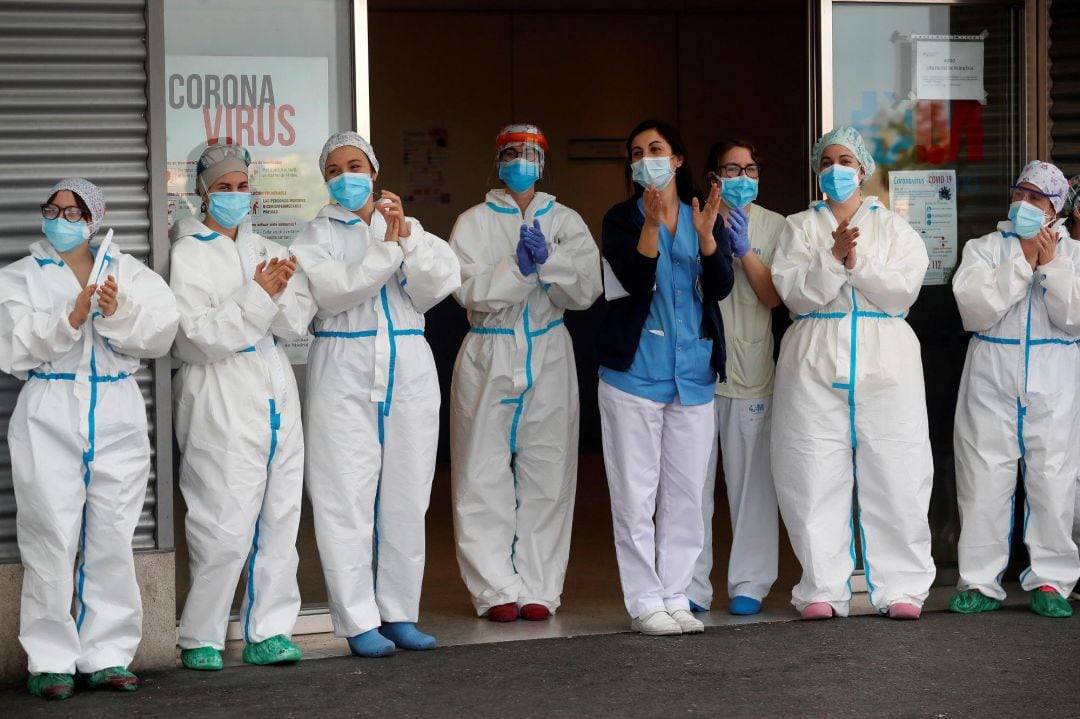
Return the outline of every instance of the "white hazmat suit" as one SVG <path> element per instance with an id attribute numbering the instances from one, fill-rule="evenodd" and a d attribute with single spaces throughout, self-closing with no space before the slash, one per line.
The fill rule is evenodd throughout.
<path id="1" fill-rule="evenodd" d="M 917 297 L 929 262 L 923 239 L 904 220 L 871 197 L 862 203 L 856 266 L 849 270 L 831 254 L 837 222 L 826 202 L 813 203 L 808 210 L 789 217 L 772 266 L 774 285 L 796 320 L 783 337 L 776 373 L 771 456 L 780 511 L 804 575 L 793 591 L 793 604 L 801 612 L 811 603 L 828 603 L 838 616 L 847 616 L 851 594 L 850 578 L 855 566 L 855 531 L 859 533 L 870 600 L 880 613 L 897 601 L 921 607 L 935 575 L 927 515 L 933 476 L 919 341 L 903 317 Z"/>
<path id="2" fill-rule="evenodd" d="M 330 204 L 302 231 L 291 247 L 309 280 L 312 294 L 318 304 L 306 384 L 307 483 L 335 631 L 339 637 L 353 637 L 388 622 L 417 622 L 425 556 L 425 518 L 435 466 L 439 424 L 440 390 L 434 359 L 424 335 L 425 313 L 461 284 L 458 260 L 444 240 L 425 232 L 416 220 L 408 218 L 410 234 L 398 243 L 385 242 L 386 221 L 375 211 L 370 224 L 338 205 Z"/>
<path id="3" fill-rule="evenodd" d="M 451 448 L 455 535 L 460 569 L 479 616 L 501 604 L 540 604 L 553 613 L 559 605 L 568 559 L 577 476 L 579 404 L 577 377 L 571 337 L 563 324 L 563 310 L 586 310 L 601 293 L 599 251 L 579 214 L 555 201 L 554 196 L 538 191 L 523 214 L 506 190 L 491 190 L 485 202 L 468 210 L 457 219 L 450 243 L 461 262 L 462 285 L 453 295 L 468 312 L 471 329 L 458 354 L 452 387 Z M 537 265 L 537 273 L 523 276 L 514 257 L 522 223 L 530 227 L 538 219 L 550 253 L 546 263 Z"/>
<path id="4" fill-rule="evenodd" d="M 256 265 L 274 257 L 286 259 L 287 249 L 254 233 L 247 218 L 239 226 L 236 241 L 214 232 L 193 218 L 182 218 L 172 228 L 171 283 L 182 315 L 173 353 L 183 364 L 174 379 L 175 427 L 181 453 L 179 484 L 187 505 L 186 534 L 191 560 L 191 585 L 179 627 L 180 648 L 223 647 L 234 588 L 243 570 L 247 575 L 241 610 L 241 626 L 246 643 L 257 643 L 277 635 L 290 636 L 301 604 L 296 576 L 298 559 L 295 544 L 301 505 L 304 455 L 299 396 L 289 360 L 277 341 L 303 338 L 316 309 L 303 274 L 299 270 L 275 299 L 253 280 Z"/>
<path id="5" fill-rule="evenodd" d="M 0 369 L 25 380 L 7 432 L 17 509 L 18 546 L 25 571 L 21 599 L 20 640 L 28 656 L 31 674 L 89 672 L 130 665 L 141 638 L 142 610 L 131 545 L 144 500 L 151 463 L 145 401 L 134 376 L 141 361 L 166 355 L 175 334 L 178 318 L 176 303 L 164 280 L 138 260 L 111 246 L 100 278 L 116 277 L 119 299 L 116 311 L 108 318 L 97 311 L 77 330 L 68 319 L 82 286 L 50 243 L 35 241 L 28 256 L 0 270 Z M 74 619 L 71 612 L 73 590 L 76 598 Z"/>
<path id="6" fill-rule="evenodd" d="M 1055 259 L 1033 271 L 1024 254 L 1011 222 L 1005 221 L 994 232 L 968 242 L 952 284 L 965 329 L 974 333 L 970 340 L 959 394 L 954 429 L 958 501 L 962 525 L 959 549 L 960 590 L 975 589 L 991 599 L 1005 599 L 1001 578 L 1008 563 L 1012 533 L 1020 530 L 1030 556 L 1030 567 L 1021 574 L 1021 587 L 1029 591 L 1047 584 L 1067 598 L 1080 575 L 1080 558 L 1071 536 L 1076 487 L 1076 469 L 1080 456 L 1080 298 L 1080 244 L 1071 240 L 1063 228 L 1053 230 L 1059 235 Z M 1019 465 L 1026 490 L 1023 527 L 1013 527 L 1016 479 Z"/>

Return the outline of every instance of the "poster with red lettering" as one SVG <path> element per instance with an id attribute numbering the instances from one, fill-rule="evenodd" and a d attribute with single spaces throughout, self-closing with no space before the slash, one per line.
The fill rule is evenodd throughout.
<path id="1" fill-rule="evenodd" d="M 170 56 L 166 57 L 166 117 L 169 224 L 184 216 L 201 216 L 201 200 L 195 189 L 196 162 L 207 144 L 231 142 L 243 145 L 250 153 L 249 179 L 253 197 L 251 220 L 254 231 L 268 239 L 287 245 L 329 199 L 317 161 L 329 131 L 328 59 L 322 57 Z M 305 364 L 310 337 L 287 343 L 284 349 L 293 364 Z"/>
<path id="2" fill-rule="evenodd" d="M 252 227 L 260 235 L 286 245 L 329 199 L 317 164 L 321 147 L 330 133 L 327 58 L 312 57 L 167 56 L 166 61 L 166 117 L 169 217 L 170 224 L 180 217 L 200 214 L 201 201 L 195 190 L 195 164 L 208 143 L 233 141 L 247 147 L 252 159 L 249 176 L 253 194 Z"/>

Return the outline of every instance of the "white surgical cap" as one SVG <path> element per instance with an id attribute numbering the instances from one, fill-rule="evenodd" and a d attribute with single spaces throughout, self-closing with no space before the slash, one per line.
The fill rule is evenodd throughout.
<path id="1" fill-rule="evenodd" d="M 325 168 L 327 159 L 331 152 L 341 147 L 352 146 L 361 150 L 367 157 L 375 173 L 379 173 L 379 164 L 372 147 L 368 141 L 356 132 L 350 131 L 344 131 L 332 135 L 323 146 L 319 162 L 320 170 L 325 176 Z"/>
<path id="2" fill-rule="evenodd" d="M 866 146 L 860 133 L 851 126 L 842 126 L 827 133 L 818 140 L 813 149 L 811 159 L 812 171 L 817 175 L 820 171 L 821 156 L 826 147 L 833 145 L 839 145 L 851 150 L 864 169 L 866 178 L 870 177 L 876 169 L 876 164 L 872 155 Z"/>

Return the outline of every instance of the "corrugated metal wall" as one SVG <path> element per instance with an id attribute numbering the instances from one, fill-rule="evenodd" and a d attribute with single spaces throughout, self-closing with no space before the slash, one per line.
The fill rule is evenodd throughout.
<path id="1" fill-rule="evenodd" d="M 40 236 L 39 206 L 53 183 L 62 177 L 84 176 L 105 190 L 108 209 L 105 226 L 115 228 L 115 239 L 126 251 L 146 261 L 149 255 L 146 45 L 145 0 L 0 0 L 0 265 L 25 255 L 29 244 Z M 14 500 L 6 435 L 8 422 L 21 383 L 6 375 L 0 377 L 0 561 L 17 560 Z M 137 548 L 155 547 L 155 479 L 152 475 L 134 543 Z M 145 368 L 138 377 L 149 410 L 153 402 L 151 372 Z"/>
<path id="2" fill-rule="evenodd" d="M 1050 74 L 1051 78 L 1051 155 L 1055 163 L 1070 177 L 1080 172 L 1080 3 L 1075 0 L 1054 0 L 1050 8 L 1051 20 Z"/>

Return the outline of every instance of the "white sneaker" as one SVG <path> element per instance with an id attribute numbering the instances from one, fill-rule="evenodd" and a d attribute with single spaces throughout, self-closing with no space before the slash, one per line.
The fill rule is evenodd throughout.
<path id="1" fill-rule="evenodd" d="M 694 617 L 691 612 L 685 609 L 679 609 L 670 613 L 671 618 L 678 624 L 683 634 L 692 634 L 703 633 L 705 628 L 703 623 Z"/>
<path id="2" fill-rule="evenodd" d="M 633 619 L 631 623 L 631 629 L 644 635 L 654 636 L 679 635 L 683 631 L 681 627 L 666 610 L 660 609 Z"/>

